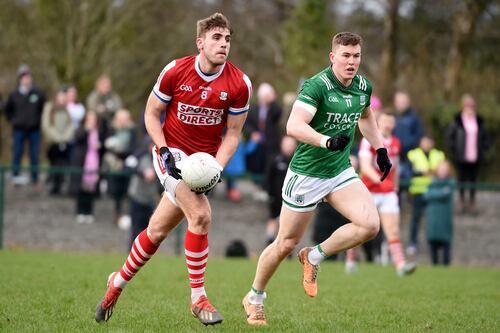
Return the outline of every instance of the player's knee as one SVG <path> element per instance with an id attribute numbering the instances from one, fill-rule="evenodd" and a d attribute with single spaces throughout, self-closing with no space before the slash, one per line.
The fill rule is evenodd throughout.
<path id="1" fill-rule="evenodd" d="M 380 223 L 378 219 L 375 219 L 375 220 L 365 225 L 364 230 L 364 237 L 366 241 L 375 238 L 379 232 L 380 228 Z"/>
<path id="2" fill-rule="evenodd" d="M 278 254 L 280 258 L 284 258 L 288 256 L 294 249 L 298 243 L 298 240 L 288 238 L 290 239 L 279 239 L 277 240 L 277 244 Z"/>
<path id="3" fill-rule="evenodd" d="M 187 216 L 188 222 L 192 227 L 205 231 L 208 231 L 208 228 L 211 222 L 211 215 L 209 211 L 202 210 L 197 212 L 192 213 Z"/>

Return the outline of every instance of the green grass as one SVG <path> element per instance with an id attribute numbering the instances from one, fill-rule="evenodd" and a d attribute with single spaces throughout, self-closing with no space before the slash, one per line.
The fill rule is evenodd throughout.
<path id="1" fill-rule="evenodd" d="M 392 268 L 365 264 L 356 275 L 346 277 L 339 263 L 323 263 L 319 278 L 319 296 L 312 300 L 304 294 L 300 282 L 300 265 L 294 260 L 284 262 L 269 286 L 266 307 L 269 326 L 262 328 L 247 327 L 240 301 L 250 287 L 256 264 L 255 260 L 228 260 L 217 258 L 210 258 L 207 274 L 207 288 L 210 298 L 225 318 L 224 324 L 213 327 L 204 327 L 191 316 L 189 310 L 189 289 L 184 259 L 156 255 L 129 285 L 122 295 L 110 323 L 99 325 L 94 320 L 95 305 L 104 293 L 107 274 L 122 265 L 125 255 L 73 254 L 34 252 L 0 251 L 0 332 L 257 332 L 500 332 L 500 270 L 491 268 L 468 268 L 460 267 L 444 268 L 420 267 L 415 275 L 407 278 L 398 278 Z"/>

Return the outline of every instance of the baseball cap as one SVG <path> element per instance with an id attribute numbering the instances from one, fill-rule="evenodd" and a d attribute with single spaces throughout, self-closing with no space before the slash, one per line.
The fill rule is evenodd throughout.
<path id="1" fill-rule="evenodd" d="M 21 64 L 18 69 L 17 72 L 17 78 L 20 78 L 25 75 L 31 75 L 31 71 L 28 65 L 24 64 Z"/>

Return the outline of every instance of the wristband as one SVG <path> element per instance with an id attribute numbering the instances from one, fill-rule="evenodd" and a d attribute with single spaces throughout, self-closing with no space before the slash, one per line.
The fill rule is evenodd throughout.
<path id="1" fill-rule="evenodd" d="M 327 149 L 325 148 L 327 148 L 326 143 L 327 145 L 327 141 L 331 138 L 328 136 L 323 136 L 321 139 L 320 143 L 320 147 L 323 148 Z"/>

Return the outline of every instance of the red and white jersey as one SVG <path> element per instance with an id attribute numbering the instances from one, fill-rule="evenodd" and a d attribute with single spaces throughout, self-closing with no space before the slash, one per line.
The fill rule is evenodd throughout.
<path id="1" fill-rule="evenodd" d="M 388 138 L 384 138 L 384 145 L 388 152 L 388 155 L 393 165 L 387 178 L 382 183 L 374 183 L 369 178 L 362 174 L 361 179 L 371 193 L 385 193 L 398 191 L 395 186 L 395 182 L 397 175 L 398 160 L 401 149 L 401 144 L 398 138 L 394 136 Z M 382 173 L 379 169 L 376 160 L 377 158 L 376 151 L 369 143 L 367 139 L 363 138 L 359 147 L 359 157 L 370 157 L 372 160 L 372 165 L 381 177 Z"/>
<path id="2" fill-rule="evenodd" d="M 163 125 L 163 131 L 168 147 L 180 149 L 189 155 L 196 152 L 205 152 L 215 156 L 222 140 L 223 129 L 226 125 L 228 114 L 236 115 L 248 112 L 252 89 L 250 79 L 239 69 L 227 60 L 218 72 L 209 76 L 202 72 L 199 65 L 199 56 L 194 55 L 171 61 L 161 72 L 152 92 L 163 102 L 167 104 L 165 121 Z"/>

